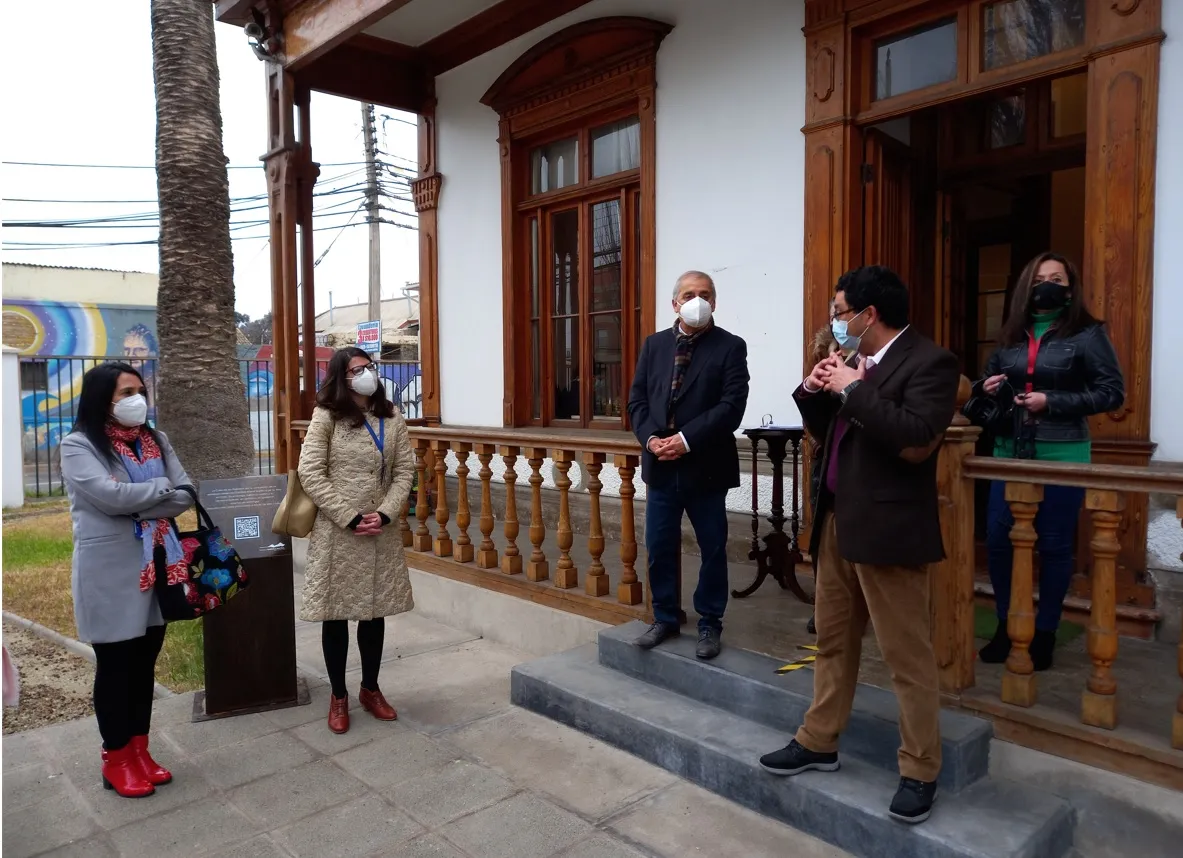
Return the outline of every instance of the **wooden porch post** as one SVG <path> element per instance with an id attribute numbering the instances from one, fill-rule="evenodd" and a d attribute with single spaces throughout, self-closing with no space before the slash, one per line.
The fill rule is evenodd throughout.
<path id="1" fill-rule="evenodd" d="M 295 437 L 292 424 L 301 414 L 300 392 L 297 357 L 298 328 L 296 295 L 298 281 L 296 228 L 298 219 L 296 186 L 298 169 L 294 119 L 295 86 L 293 78 L 276 63 L 267 66 L 268 126 L 268 150 L 263 157 L 268 183 L 270 230 L 273 329 L 272 343 L 274 444 L 275 467 L 278 473 L 286 473 L 296 466 Z"/>
<path id="2" fill-rule="evenodd" d="M 313 162 L 311 144 L 310 91 L 307 87 L 296 85 L 295 102 L 298 111 L 299 129 L 296 186 L 297 190 L 297 211 L 300 245 L 299 267 L 302 334 L 301 340 L 303 389 L 301 419 L 309 419 L 315 406 L 317 384 L 315 288 L 314 283 L 315 257 L 313 223 L 313 190 L 319 174 L 319 165 Z M 298 457 L 298 444 L 292 451 Z"/>
<path id="3" fill-rule="evenodd" d="M 418 215 L 420 281 L 419 285 L 420 311 L 420 350 L 422 416 L 429 425 L 440 425 L 441 419 L 438 302 L 438 202 L 443 178 L 437 168 L 437 150 L 434 87 L 433 83 L 428 89 L 431 94 L 419 112 L 418 141 L 418 178 L 412 182 L 413 199 Z"/>
<path id="4" fill-rule="evenodd" d="M 1088 0 L 1087 19 L 1092 50 L 1088 66 L 1085 245 L 1083 281 L 1091 311 L 1106 321 L 1126 379 L 1126 401 L 1121 409 L 1092 420 L 1095 463 L 1147 466 L 1155 446 L 1150 441 L 1150 373 L 1155 161 L 1162 0 L 1135 2 Z M 1148 500 L 1145 495 L 1130 495 L 1122 531 L 1117 584 L 1117 603 L 1152 604 L 1152 588 L 1135 580 L 1136 572 L 1145 568 Z M 1076 589 L 1087 594 L 1088 581 L 1076 581 Z M 1084 532 L 1079 544 L 1087 545 Z"/>

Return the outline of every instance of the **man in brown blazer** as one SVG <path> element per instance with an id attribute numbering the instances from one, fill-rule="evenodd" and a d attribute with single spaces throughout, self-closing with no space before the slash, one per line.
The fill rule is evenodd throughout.
<path id="1" fill-rule="evenodd" d="M 830 322 L 839 345 L 857 350 L 847 362 L 835 355 L 820 361 L 793 395 L 810 434 L 825 439 L 821 483 L 810 545 L 819 556 L 815 604 L 818 654 L 814 667 L 814 701 L 790 745 L 761 758 L 762 767 L 775 775 L 794 775 L 807 770 L 833 771 L 838 768 L 838 740 L 849 719 L 858 677 L 862 638 L 869 618 L 892 676 L 900 710 L 899 787 L 889 809 L 893 818 L 910 823 L 922 822 L 930 814 L 941 764 L 938 670 L 930 639 L 928 564 L 943 560 L 936 479 L 937 447 L 953 416 L 960 375 L 957 358 L 910 327 L 908 291 L 896 273 L 877 265 L 848 271 L 837 285 Z"/>

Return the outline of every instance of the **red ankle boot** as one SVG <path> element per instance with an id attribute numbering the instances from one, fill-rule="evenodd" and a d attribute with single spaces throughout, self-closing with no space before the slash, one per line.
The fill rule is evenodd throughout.
<path id="1" fill-rule="evenodd" d="M 169 784 L 173 778 L 171 772 L 158 764 L 151 756 L 149 752 L 149 737 L 145 735 L 133 737 L 130 744 L 141 766 L 145 778 L 154 786 Z"/>
<path id="2" fill-rule="evenodd" d="M 371 713 L 377 720 L 392 721 L 397 719 L 397 712 L 385 699 L 380 690 L 370 691 L 362 687 L 359 692 L 359 701 L 365 710 Z"/>
<path id="3" fill-rule="evenodd" d="M 152 795 L 156 789 L 146 778 L 132 744 L 130 744 L 116 751 L 104 750 L 103 755 L 102 776 L 104 788 L 113 790 L 122 797 L 137 798 Z"/>

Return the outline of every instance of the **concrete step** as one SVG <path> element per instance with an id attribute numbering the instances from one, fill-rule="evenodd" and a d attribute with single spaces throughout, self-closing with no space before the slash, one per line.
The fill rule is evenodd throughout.
<path id="1" fill-rule="evenodd" d="M 984 779 L 958 793 L 941 793 L 931 818 L 922 825 L 909 826 L 893 821 L 886 813 L 899 778 L 848 755 L 838 773 L 808 773 L 787 779 L 773 776 L 759 768 L 758 757 L 785 744 L 784 732 L 634 678 L 600 664 L 596 647 L 589 645 L 519 665 L 511 673 L 511 696 L 514 703 L 591 734 L 749 808 L 818 837 L 862 858 L 1061 858 L 1072 845 L 1073 819 L 1070 807 L 1060 799 L 1018 783 Z"/>
<path id="2" fill-rule="evenodd" d="M 786 661 L 726 645 L 718 657 L 707 663 L 695 657 L 695 635 L 687 633 L 646 652 L 630 643 L 648 627 L 638 621 L 603 630 L 599 636 L 599 661 L 603 665 L 637 679 L 729 711 L 779 731 L 786 740 L 796 732 L 813 698 L 813 671 L 806 668 L 779 675 L 775 673 Z M 841 740 L 842 753 L 892 773 L 897 773 L 899 707 L 894 693 L 861 683 L 856 693 L 851 720 Z M 938 780 L 940 787 L 956 793 L 987 775 L 992 727 L 986 720 L 943 709 L 941 719 L 943 768 Z"/>

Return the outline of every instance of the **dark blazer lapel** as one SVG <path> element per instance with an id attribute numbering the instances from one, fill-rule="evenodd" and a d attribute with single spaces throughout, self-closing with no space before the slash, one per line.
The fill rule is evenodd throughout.
<path id="1" fill-rule="evenodd" d="M 867 383 L 877 388 L 887 381 L 893 373 L 903 365 L 907 356 L 914 347 L 917 336 L 913 327 L 909 326 L 890 347 L 882 363 L 876 366 Z"/>
<path id="2" fill-rule="evenodd" d="M 697 378 L 704 367 L 712 360 L 716 346 L 720 341 L 713 330 L 704 333 L 695 346 L 694 352 L 685 376 L 682 382 L 679 394 L 680 399 L 685 396 L 686 392 Z M 672 374 L 673 351 L 671 351 L 670 365 Z"/>

